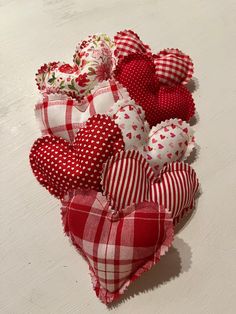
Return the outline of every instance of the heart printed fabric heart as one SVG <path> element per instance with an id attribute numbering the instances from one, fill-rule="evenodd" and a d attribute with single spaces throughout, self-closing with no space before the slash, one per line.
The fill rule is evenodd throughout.
<path id="1" fill-rule="evenodd" d="M 111 51 L 113 44 L 107 35 L 102 34 L 92 36 L 85 42 L 88 44 L 80 45 L 76 52 L 74 58 L 74 64 L 72 65 L 62 62 L 51 62 L 42 66 L 36 75 L 36 80 L 39 90 L 44 93 L 62 93 L 80 100 L 94 88 L 96 84 L 111 77 L 112 65 L 113 65 L 112 56 L 112 51 Z"/>
<path id="2" fill-rule="evenodd" d="M 61 137 L 71 142 L 73 142 L 75 136 L 79 129 L 83 128 L 87 120 L 92 116 L 96 114 L 103 114 L 107 112 L 114 103 L 120 99 L 129 99 L 129 95 L 126 89 L 118 82 L 112 79 L 97 84 L 95 88 L 80 102 L 68 96 L 59 94 L 54 94 L 44 95 L 43 99 L 38 102 L 35 107 L 35 114 L 39 124 L 42 135 L 53 135 Z"/>
<path id="3" fill-rule="evenodd" d="M 122 85 L 126 87 L 132 99 L 138 104 L 142 106 L 145 111 L 147 121 L 148 121 L 151 127 L 163 121 L 173 118 L 178 118 L 187 121 L 192 117 L 195 111 L 195 106 L 191 94 L 184 85 L 170 86 L 172 87 L 161 85 L 157 76 L 153 59 L 147 55 L 137 54 L 132 54 L 123 58 L 118 64 L 114 74 L 116 78 Z"/>
<path id="4" fill-rule="evenodd" d="M 30 162 L 33 172 L 40 184 L 44 186 L 49 192 L 58 198 L 61 198 L 69 191 L 76 188 L 85 189 L 92 189 L 101 190 L 100 182 L 103 164 L 109 157 L 123 149 L 124 145 L 121 133 L 119 128 L 108 116 L 102 115 L 96 115 L 88 120 L 85 127 L 77 135 L 72 144 L 61 138 L 54 136 L 46 136 L 35 141 L 31 149 L 30 158 Z"/>
<path id="5" fill-rule="evenodd" d="M 145 158 L 151 166 L 154 172 L 158 173 L 164 165 L 174 161 L 178 161 L 185 160 L 190 154 L 195 145 L 195 139 L 193 135 L 193 131 L 189 124 L 179 119 L 173 119 L 167 120 L 157 125 L 150 130 L 150 128 L 145 118 L 145 113 L 141 106 L 136 105 L 133 100 L 124 100 L 124 99 L 116 102 L 111 108 L 108 113 L 120 128 L 122 132 L 126 150 L 134 149 L 139 151 Z"/>
<path id="6" fill-rule="evenodd" d="M 88 262 L 92 278 L 93 287 L 98 297 L 105 303 L 109 303 L 120 296 L 128 286 L 144 272 L 148 270 L 159 261 L 161 256 L 167 251 L 173 240 L 173 224 L 168 210 L 156 204 L 145 202 L 129 207 L 122 211 L 112 212 L 109 206 L 107 199 L 100 193 L 93 191 L 84 192 L 80 191 L 64 200 L 62 210 L 63 220 L 65 231 L 74 245 L 85 258 Z"/>
<path id="7" fill-rule="evenodd" d="M 106 162 L 102 176 L 102 184 L 104 192 L 112 207 L 117 210 L 145 201 L 158 203 L 169 209 L 175 223 L 187 212 L 194 207 L 194 203 L 195 195 L 198 189 L 199 183 L 195 172 L 189 165 L 181 162 L 174 162 L 163 168 L 158 176 L 156 176 L 144 157 L 137 151 L 125 151 L 117 153 Z"/>

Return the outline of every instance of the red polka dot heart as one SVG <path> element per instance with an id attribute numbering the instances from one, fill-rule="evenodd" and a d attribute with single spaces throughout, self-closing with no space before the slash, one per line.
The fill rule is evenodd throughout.
<path id="1" fill-rule="evenodd" d="M 35 141 L 30 154 L 30 161 L 33 172 L 40 184 L 44 186 L 50 193 L 59 198 L 62 198 L 69 191 L 76 188 L 101 190 L 100 183 L 103 164 L 108 158 L 117 152 L 124 149 L 124 144 L 121 132 L 118 126 L 108 116 L 102 115 L 96 115 L 88 120 L 85 127 L 78 132 L 72 144 L 62 138 L 54 136 L 46 136 Z"/>

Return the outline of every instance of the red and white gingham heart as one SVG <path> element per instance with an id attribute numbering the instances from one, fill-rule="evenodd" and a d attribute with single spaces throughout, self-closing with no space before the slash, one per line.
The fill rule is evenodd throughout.
<path id="1" fill-rule="evenodd" d="M 46 136 L 36 140 L 31 149 L 30 158 L 30 162 L 33 172 L 39 183 L 45 187 L 50 193 L 59 198 L 61 198 L 69 191 L 76 188 L 101 190 L 100 180 L 103 164 L 107 159 L 120 150 L 124 148 L 123 138 L 119 128 L 110 117 L 103 115 L 96 115 L 88 120 L 85 127 L 78 132 L 73 144 L 61 138 L 54 136 Z"/>
<path id="2" fill-rule="evenodd" d="M 88 118 L 96 114 L 103 114 L 107 112 L 114 103 L 120 99 L 130 99 L 127 90 L 119 83 L 113 79 L 108 80 L 100 83 L 80 102 L 65 95 L 57 94 L 53 94 L 45 95 L 42 101 L 38 102 L 35 107 L 35 114 L 39 124 L 42 135 L 53 135 L 61 137 L 71 142 L 73 142 L 75 135 L 79 129 L 84 127 Z"/>
<path id="3" fill-rule="evenodd" d="M 117 212 L 112 212 L 110 208 L 107 199 L 100 193 L 93 191 L 82 192 L 78 191 L 64 200 L 62 208 L 62 215 L 65 231 L 70 238 L 75 246 L 85 258 L 88 262 L 95 292 L 102 302 L 107 303 L 111 302 L 122 294 L 127 287 L 144 272 L 152 268 L 152 266 L 159 262 L 161 256 L 167 251 L 171 244 L 173 239 L 173 225 L 172 220 L 168 211 L 157 204 L 145 202 L 132 206 Z"/>
<path id="4" fill-rule="evenodd" d="M 111 77 L 112 67 L 113 67 L 112 52 L 113 43 L 106 34 L 100 34 L 91 36 L 86 42 L 86 44 L 82 44 L 78 47 L 74 56 L 74 63 L 72 66 L 63 62 L 51 62 L 42 66 L 36 75 L 37 86 L 42 93 L 58 93 L 65 94 L 80 100 L 94 88 L 96 84 Z"/>
<path id="5" fill-rule="evenodd" d="M 192 77 L 194 68 L 193 63 L 190 57 L 186 55 L 181 51 L 177 49 L 172 48 L 168 48 L 161 51 L 157 54 L 152 55 L 150 47 L 142 42 L 137 34 L 130 30 L 125 30 L 117 33 L 114 37 L 115 48 L 114 52 L 115 56 L 119 59 L 134 53 L 146 54 L 152 57 L 154 61 L 156 72 L 158 78 L 160 83 L 167 85 L 186 84 Z"/>
<path id="6" fill-rule="evenodd" d="M 191 152 L 195 144 L 195 139 L 193 135 L 193 131 L 189 124 L 179 119 L 170 119 L 155 126 L 150 130 L 148 123 L 145 120 L 145 113 L 141 106 L 136 105 L 133 100 L 127 100 L 123 99 L 115 103 L 111 108 L 108 113 L 120 128 L 122 132 L 126 150 L 134 149 L 139 151 L 145 157 L 155 173 L 158 173 L 164 165 L 171 162 L 185 160 Z"/>
<path id="7" fill-rule="evenodd" d="M 110 158 L 105 164 L 102 176 L 102 186 L 105 194 L 109 200 L 112 207 L 117 210 L 124 208 L 133 204 L 137 204 L 144 201 L 157 203 L 169 209 L 175 222 L 194 206 L 194 198 L 199 186 L 195 171 L 187 164 L 182 162 L 175 162 L 170 164 L 163 168 L 158 176 L 156 176 L 144 157 L 137 151 L 122 151 Z"/>
<path id="8" fill-rule="evenodd" d="M 157 54 L 153 55 L 156 72 L 158 78 L 161 83 L 167 85 L 186 84 L 192 77 L 194 69 L 193 63 L 190 57 L 177 49 L 169 48 L 161 51 Z"/>

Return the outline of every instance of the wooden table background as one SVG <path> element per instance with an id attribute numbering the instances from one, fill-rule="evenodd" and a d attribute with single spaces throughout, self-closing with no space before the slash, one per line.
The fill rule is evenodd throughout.
<path id="1" fill-rule="evenodd" d="M 148 313 L 236 313 L 235 298 L 236 179 L 235 78 L 235 1 L 169 0 L 100 0 L 96 1 L 86 0 L 34 0 L 0 0 L 0 151 L 1 167 L 0 180 L 1 184 L 0 267 L 0 313 L 8 314 L 113 313 Z M 110 36 L 125 28 L 132 28 L 156 51 L 166 47 L 177 47 L 191 55 L 195 63 L 195 99 L 199 116 L 194 126 L 200 150 L 199 155 L 192 164 L 201 181 L 202 193 L 195 213 L 186 226 L 178 232 L 173 246 L 157 266 L 132 285 L 121 300 L 108 308 L 97 299 L 93 291 L 87 265 L 70 244 L 62 230 L 59 211 L 59 202 L 38 185 L 31 172 L 28 161 L 28 152 L 34 140 L 40 135 L 33 110 L 38 94 L 34 80 L 34 75 L 38 67 L 45 62 L 61 60 L 70 62 L 77 42 L 90 34 L 106 31 Z"/>

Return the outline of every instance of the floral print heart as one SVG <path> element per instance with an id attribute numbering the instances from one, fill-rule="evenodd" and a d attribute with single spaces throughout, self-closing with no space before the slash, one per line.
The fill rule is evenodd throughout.
<path id="1" fill-rule="evenodd" d="M 85 126 L 76 136 L 72 144 L 61 138 L 54 136 L 47 136 L 37 139 L 31 148 L 30 159 L 30 163 L 34 174 L 38 181 L 42 185 L 53 195 L 58 198 L 62 198 L 67 192 L 73 189 L 94 189 L 100 191 L 101 187 L 100 183 L 103 164 L 107 159 L 124 148 L 123 138 L 119 128 L 108 116 L 102 115 L 96 115 L 89 119 Z"/>
<path id="2" fill-rule="evenodd" d="M 116 79 L 127 88 L 131 98 L 138 104 L 142 106 L 145 111 L 147 120 L 151 127 L 162 121 L 173 118 L 178 118 L 187 121 L 192 117 L 195 111 L 195 106 L 190 92 L 189 92 L 184 85 L 170 86 L 161 85 L 158 79 L 153 58 L 142 54 L 131 54 L 120 60 L 114 73 Z"/>
<path id="3" fill-rule="evenodd" d="M 144 272 L 150 269 L 156 264 L 169 248 L 173 239 L 173 226 L 169 211 L 157 204 L 145 202 L 129 207 L 124 210 L 117 212 L 112 212 L 109 206 L 107 199 L 102 194 L 91 190 L 86 192 L 80 191 L 76 192 L 63 201 L 62 212 L 62 217 L 66 233 L 70 238 L 73 244 L 85 258 L 89 265 L 93 286 L 98 297 L 105 303 L 110 303 L 121 295 L 128 286 Z"/>
<path id="4" fill-rule="evenodd" d="M 62 62 L 51 62 L 42 66 L 36 75 L 37 86 L 42 93 L 62 93 L 80 100 L 94 88 L 97 83 L 110 78 L 113 64 L 112 57 L 112 50 L 113 44 L 107 35 L 103 34 L 91 36 L 86 42 L 86 44 L 81 43 L 77 49 L 74 58 L 74 64 L 72 65 Z"/>

